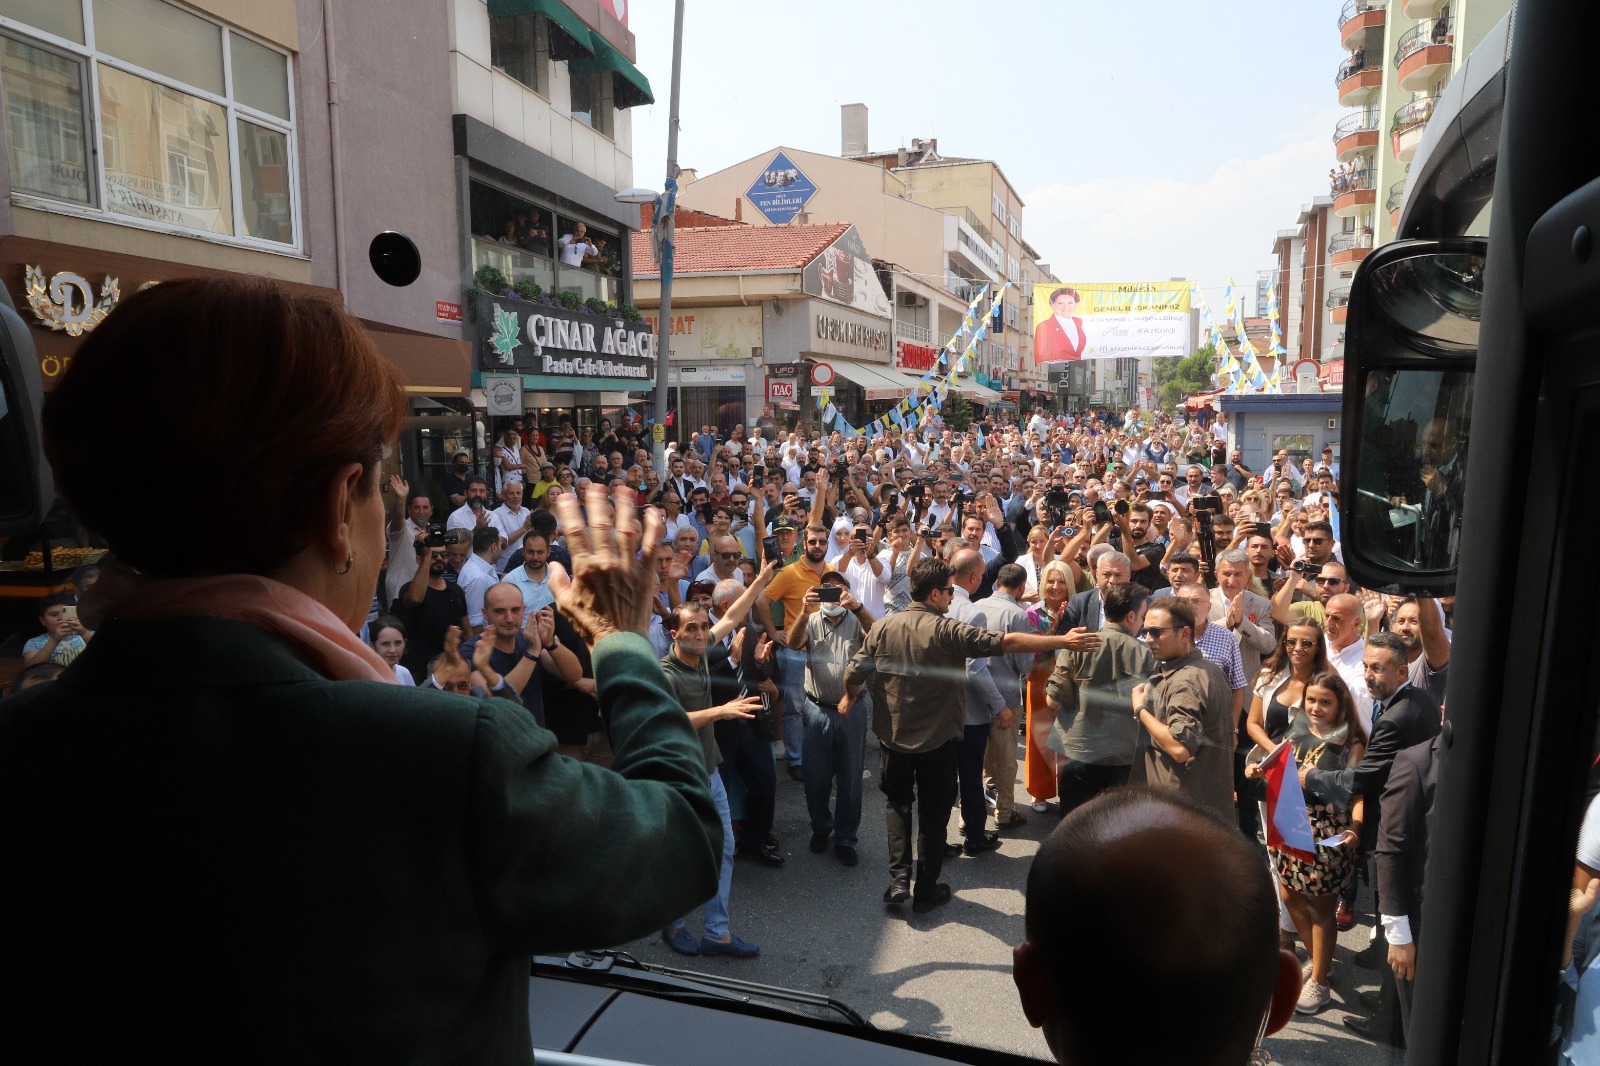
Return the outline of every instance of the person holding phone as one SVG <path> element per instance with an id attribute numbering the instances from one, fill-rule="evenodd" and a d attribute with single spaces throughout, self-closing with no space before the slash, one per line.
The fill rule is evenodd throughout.
<path id="1" fill-rule="evenodd" d="M 75 595 L 61 591 L 40 598 L 38 620 L 45 632 L 24 643 L 22 657 L 24 668 L 42 663 L 71 664 L 84 649 L 93 634 L 84 627 L 78 616 Z"/>

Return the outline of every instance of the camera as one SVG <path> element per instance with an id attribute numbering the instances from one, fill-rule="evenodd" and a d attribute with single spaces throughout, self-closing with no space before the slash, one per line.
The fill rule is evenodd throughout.
<path id="1" fill-rule="evenodd" d="M 1046 507 L 1053 512 L 1062 512 L 1071 506 L 1071 495 L 1064 489 L 1053 488 L 1046 493 L 1044 500 Z"/>
<path id="2" fill-rule="evenodd" d="M 1114 506 L 1115 513 L 1120 516 L 1125 516 L 1129 514 L 1131 509 L 1131 504 L 1126 500 L 1116 500 Z"/>
<path id="3" fill-rule="evenodd" d="M 843 589 L 836 584 L 821 584 L 817 588 L 818 598 L 821 603 L 828 604 L 836 604 L 840 602 Z"/>
<path id="4" fill-rule="evenodd" d="M 919 537 L 923 539 L 932 539 L 938 536 L 938 531 L 935 527 L 924 526 L 918 530 Z"/>
<path id="5" fill-rule="evenodd" d="M 1320 566 L 1304 559 L 1293 563 L 1292 570 L 1303 575 L 1309 575 L 1313 573 L 1320 572 Z"/>
<path id="6" fill-rule="evenodd" d="M 428 548 L 441 547 L 445 546 L 445 530 L 443 525 L 439 523 L 429 523 L 427 537 L 425 543 Z"/>
<path id="7" fill-rule="evenodd" d="M 833 481 L 842 484 L 847 481 L 850 473 L 848 465 L 843 459 L 834 464 L 830 471 L 830 476 Z"/>
<path id="8" fill-rule="evenodd" d="M 1102 501 L 1096 501 L 1093 507 L 1094 518 L 1097 524 L 1104 524 L 1112 521 L 1112 513 L 1109 507 Z"/>
<path id="9" fill-rule="evenodd" d="M 1213 495 L 1200 495 L 1193 498 L 1190 504 L 1191 510 L 1198 512 L 1220 513 L 1224 508 L 1220 497 Z"/>

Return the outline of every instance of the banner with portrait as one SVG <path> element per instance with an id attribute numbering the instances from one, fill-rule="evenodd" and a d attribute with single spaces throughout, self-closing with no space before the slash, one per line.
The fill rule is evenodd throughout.
<path id="1" fill-rule="evenodd" d="M 1035 333 L 1034 357 L 1037 364 L 1096 358 L 1186 357 L 1193 354 L 1193 317 L 1191 313 L 1191 282 L 1184 280 L 1152 282 L 1098 283 L 1069 282 L 1041 284 L 1034 287 L 1033 324 Z"/>

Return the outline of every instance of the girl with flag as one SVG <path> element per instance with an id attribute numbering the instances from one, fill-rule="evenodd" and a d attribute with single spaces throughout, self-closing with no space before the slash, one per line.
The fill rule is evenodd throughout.
<path id="1" fill-rule="evenodd" d="M 1364 797 L 1356 795 L 1346 804 L 1313 791 L 1301 793 L 1297 768 L 1336 770 L 1354 767 L 1363 755 L 1367 740 L 1347 686 L 1335 671 L 1314 674 L 1304 685 L 1303 712 L 1290 722 L 1285 741 L 1258 764 L 1246 765 L 1246 778 L 1262 777 L 1268 782 L 1268 837 L 1284 902 L 1311 957 L 1302 971 L 1303 985 L 1296 1011 L 1308 1014 L 1319 1012 L 1331 999 L 1328 978 L 1337 937 L 1335 911 L 1339 895 L 1352 879 L 1363 826 Z M 1304 806 L 1304 820 L 1296 826 L 1285 821 L 1298 812 L 1280 809 L 1296 801 Z"/>

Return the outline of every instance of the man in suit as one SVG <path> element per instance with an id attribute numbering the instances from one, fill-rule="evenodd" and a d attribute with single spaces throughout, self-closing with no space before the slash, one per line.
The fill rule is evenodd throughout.
<path id="1" fill-rule="evenodd" d="M 1097 633 L 1103 626 L 1105 620 L 1104 603 L 1104 592 L 1110 585 L 1130 581 L 1131 561 L 1127 555 L 1116 551 L 1108 551 L 1100 555 L 1093 565 L 1097 588 L 1076 594 L 1068 600 L 1064 613 L 1063 631 L 1081 627 Z"/>
<path id="2" fill-rule="evenodd" d="M 1423 884 L 1436 783 L 1440 738 L 1436 735 L 1431 741 L 1405 749 L 1395 756 L 1383 797 L 1383 811 L 1374 851 L 1382 925 L 1388 947 L 1389 968 L 1384 973 L 1383 986 L 1372 1002 L 1363 994 L 1363 1002 L 1380 1012 L 1372 1020 L 1352 1020 L 1349 1027 L 1377 1041 L 1393 1035 L 1392 1010 L 1386 1020 L 1384 1008 L 1397 1006 L 1401 1036 L 1409 1029 L 1416 968 L 1417 943 L 1421 930 Z"/>
<path id="3" fill-rule="evenodd" d="M 1394 633 L 1380 632 L 1368 639 L 1362 656 L 1365 681 L 1371 703 L 1372 725 L 1368 746 L 1358 766 L 1336 771 L 1301 768 L 1301 781 L 1336 802 L 1347 803 L 1355 794 L 1366 797 L 1365 817 L 1367 825 L 1381 825 L 1383 796 L 1396 756 L 1403 750 L 1428 741 L 1440 734 L 1441 706 L 1426 691 L 1409 683 L 1407 651 L 1404 642 Z M 1347 1018 L 1344 1024 L 1365 1036 L 1379 1037 Z M 1370 858 L 1372 833 L 1363 834 L 1363 846 Z M 1378 887 L 1378 909 L 1382 914 L 1385 902 L 1381 883 Z"/>
<path id="4" fill-rule="evenodd" d="M 1050 300 L 1052 315 L 1038 325 L 1035 335 L 1035 358 L 1037 362 L 1070 361 L 1081 359 L 1088 343 L 1081 318 L 1074 314 L 1081 297 L 1075 289 L 1064 287 L 1053 291 Z"/>

